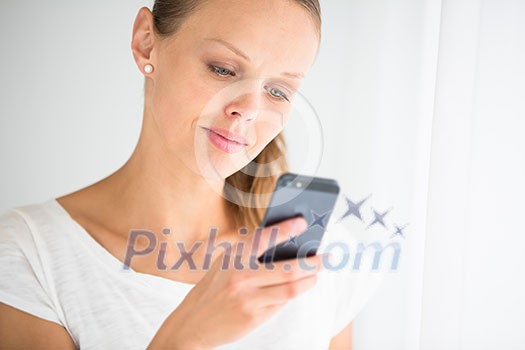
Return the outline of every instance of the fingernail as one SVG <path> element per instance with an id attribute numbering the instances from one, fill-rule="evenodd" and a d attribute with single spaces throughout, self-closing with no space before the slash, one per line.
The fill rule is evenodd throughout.
<path id="1" fill-rule="evenodd" d="M 294 220 L 293 225 L 294 229 L 297 233 L 301 232 L 305 230 L 307 226 L 306 220 L 303 218 L 298 218 Z"/>

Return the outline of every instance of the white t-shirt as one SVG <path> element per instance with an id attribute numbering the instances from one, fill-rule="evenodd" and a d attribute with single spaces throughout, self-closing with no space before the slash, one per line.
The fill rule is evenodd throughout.
<path id="1" fill-rule="evenodd" d="M 65 327 L 79 349 L 145 349 L 163 322 L 182 301 L 194 285 L 178 282 L 165 278 L 123 268 L 123 263 L 113 256 L 87 233 L 55 199 L 11 209 L 0 216 L 0 302 Z M 381 281 L 381 275 L 376 272 L 324 268 L 319 274 L 316 286 L 292 300 L 264 323 L 236 342 L 224 345 L 216 349 L 328 349 L 331 338 L 348 325 L 364 305 Z M 352 237 L 331 219 L 319 250 L 320 254 L 329 242 L 340 241 L 353 244 Z"/>

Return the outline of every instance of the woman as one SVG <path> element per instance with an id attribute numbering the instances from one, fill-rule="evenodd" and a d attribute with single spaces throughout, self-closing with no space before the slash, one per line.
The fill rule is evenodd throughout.
<path id="1" fill-rule="evenodd" d="M 289 115 L 296 90 L 314 61 L 319 47 L 321 21 L 318 0 L 278 0 L 256 1 L 218 0 L 157 0 L 151 10 L 141 8 L 133 26 L 132 49 L 136 64 L 145 77 L 145 99 L 142 131 L 136 149 L 126 164 L 108 177 L 79 191 L 49 201 L 6 213 L 2 218 L 0 241 L 2 272 L 0 294 L 0 342 L 4 348 L 72 349 L 77 348 L 223 349 L 258 348 L 350 348 L 350 323 L 334 319 L 336 310 L 327 308 L 332 291 L 314 292 L 323 255 L 306 258 L 311 269 L 303 269 L 297 261 L 275 263 L 275 269 L 220 269 L 228 248 L 213 250 L 211 267 L 205 268 L 207 250 L 198 245 L 210 237 L 210 228 L 217 228 L 214 246 L 238 248 L 241 242 L 253 248 L 256 236 L 253 230 L 260 222 L 262 212 L 258 205 L 273 188 L 277 176 L 286 169 L 281 131 Z M 305 220 L 297 217 L 260 231 L 257 254 L 307 228 Z M 329 325 L 318 325 L 320 314 L 327 317 Z M 277 239 L 271 243 L 271 228 L 278 229 Z M 246 264 L 251 259 L 246 248 L 241 258 Z M 296 300 L 311 303 L 308 310 Z M 130 268 L 121 268 L 124 261 Z"/>

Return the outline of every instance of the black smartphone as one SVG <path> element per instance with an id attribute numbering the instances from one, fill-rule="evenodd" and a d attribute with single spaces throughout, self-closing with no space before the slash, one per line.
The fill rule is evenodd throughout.
<path id="1" fill-rule="evenodd" d="M 320 244 L 340 191 L 337 181 L 332 179 L 308 176 L 291 173 L 285 173 L 279 177 L 268 207 L 265 213 L 261 226 L 266 227 L 292 217 L 303 216 L 309 224 L 305 232 L 292 234 L 289 240 L 281 243 L 269 249 L 258 258 L 259 262 L 269 262 L 310 256 L 315 255 Z"/>

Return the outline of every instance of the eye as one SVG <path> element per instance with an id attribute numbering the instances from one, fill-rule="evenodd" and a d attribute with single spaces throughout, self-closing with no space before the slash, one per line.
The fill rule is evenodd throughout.
<path id="1" fill-rule="evenodd" d="M 266 90 L 274 97 L 278 99 L 285 100 L 289 102 L 289 100 L 286 94 L 280 90 L 273 87 L 265 87 Z"/>
<path id="2" fill-rule="evenodd" d="M 235 73 L 232 71 L 222 67 L 212 65 L 208 65 L 209 70 L 218 75 L 222 77 L 233 76 L 235 76 Z"/>

